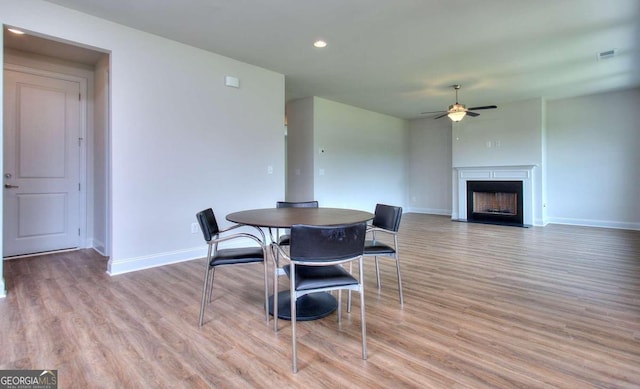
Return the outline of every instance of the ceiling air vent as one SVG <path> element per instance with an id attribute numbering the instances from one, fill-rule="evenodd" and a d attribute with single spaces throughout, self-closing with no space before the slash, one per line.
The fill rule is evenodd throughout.
<path id="1" fill-rule="evenodd" d="M 617 49 L 609 49 L 611 50 L 602 51 L 597 53 L 597 59 L 600 60 L 608 59 L 612 58 L 616 55 L 617 51 Z"/>

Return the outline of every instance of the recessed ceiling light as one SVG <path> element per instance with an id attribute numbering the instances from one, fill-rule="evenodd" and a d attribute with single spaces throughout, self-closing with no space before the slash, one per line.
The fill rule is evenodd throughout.
<path id="1" fill-rule="evenodd" d="M 323 48 L 327 46 L 327 42 L 323 40 L 318 40 L 313 43 L 313 44 L 314 47 L 319 48 Z"/>
<path id="2" fill-rule="evenodd" d="M 18 29 L 12 28 L 8 28 L 8 31 L 12 32 L 12 33 L 20 35 L 25 34 L 24 32 Z"/>

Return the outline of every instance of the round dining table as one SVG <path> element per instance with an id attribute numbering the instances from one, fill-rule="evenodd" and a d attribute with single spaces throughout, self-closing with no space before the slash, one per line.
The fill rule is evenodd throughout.
<path id="1" fill-rule="evenodd" d="M 337 208 L 265 208 L 248 210 L 231 213 L 226 216 L 226 220 L 239 224 L 265 228 L 289 228 L 293 225 L 300 224 L 320 226 L 327 226 L 358 223 L 374 219 L 373 213 L 358 210 Z M 296 320 L 302 321 L 319 319 L 328 315 L 335 311 L 337 307 L 337 299 L 332 295 L 325 292 L 307 294 L 297 300 L 296 311 Z M 290 290 L 278 292 L 278 317 L 287 320 L 291 320 L 290 301 Z M 269 300 L 269 312 L 273 315 L 273 295 Z"/>

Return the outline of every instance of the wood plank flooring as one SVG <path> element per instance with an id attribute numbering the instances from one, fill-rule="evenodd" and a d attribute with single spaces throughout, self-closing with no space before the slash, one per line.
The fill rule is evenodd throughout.
<path id="1" fill-rule="evenodd" d="M 204 259 L 111 277 L 106 274 L 106 259 L 89 250 L 4 261 L 8 297 L 0 300 L 0 369 L 58 369 L 61 388 L 131 388 L 148 387 L 171 388 L 325 387 L 508 388 L 640 388 L 640 231 L 632 231 L 552 225 L 542 228 L 522 228 L 452 222 L 448 217 L 405 213 L 400 232 L 400 242 L 405 304 L 399 307 L 394 262 L 381 260 L 382 290 L 377 289 L 372 261 L 365 267 L 368 361 L 361 360 L 359 298 L 355 294 L 353 310 L 338 325 L 335 314 L 317 321 L 298 323 L 298 374 L 291 374 L 290 322 L 280 321 L 278 334 L 264 321 L 261 264 L 217 270 L 212 304 L 208 306 L 204 327 L 197 327 Z M 286 290 L 286 277 L 279 286 Z"/>

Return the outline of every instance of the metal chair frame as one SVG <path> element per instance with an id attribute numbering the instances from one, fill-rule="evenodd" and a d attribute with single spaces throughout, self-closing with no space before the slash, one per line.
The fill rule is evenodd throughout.
<path id="1" fill-rule="evenodd" d="M 338 291 L 338 314 L 337 312 L 338 324 L 341 320 L 341 290 L 356 291 L 360 294 L 361 320 L 362 352 L 362 360 L 367 360 L 366 333 L 366 322 L 363 277 L 363 255 L 359 255 L 352 257 L 335 260 L 321 260 L 323 261 L 294 259 L 280 246 L 276 245 L 276 249 L 280 255 L 288 261 L 290 265 L 290 270 L 289 274 L 290 280 L 291 308 L 292 348 L 292 364 L 293 372 L 297 373 L 297 350 L 296 327 L 296 303 L 299 297 L 312 293 Z M 359 276 L 356 283 L 352 284 L 312 289 L 296 290 L 296 277 L 295 266 L 328 266 L 343 265 L 347 263 L 352 263 L 358 260 Z M 275 328 L 277 332 L 277 312 L 274 312 Z"/>
<path id="2" fill-rule="evenodd" d="M 203 284 L 201 305 L 199 317 L 199 327 L 202 327 L 207 299 L 210 304 L 212 299 L 213 284 L 215 273 L 215 268 L 221 266 L 228 266 L 245 265 L 244 263 L 237 263 L 211 266 L 211 262 L 218 252 L 218 244 L 222 242 L 229 241 L 235 239 L 249 239 L 255 241 L 261 248 L 263 253 L 264 277 L 265 316 L 267 325 L 269 323 L 268 300 L 268 276 L 267 253 L 265 243 L 265 237 L 264 233 L 260 228 L 256 227 L 241 225 L 233 225 L 224 229 L 218 229 L 217 233 L 213 234 L 210 240 L 206 241 L 208 245 L 208 250 L 205 265 L 205 272 Z M 257 230 L 263 239 L 261 239 L 254 235 L 249 233 L 243 232 L 236 233 L 224 236 L 221 235 L 242 227 L 253 228 Z M 248 262 L 246 265 L 256 263 L 258 262 Z"/>
<path id="3" fill-rule="evenodd" d="M 289 242 L 282 244 L 280 241 L 281 237 L 279 228 L 275 228 L 275 235 L 272 228 L 269 228 L 269 233 L 271 242 L 271 250 L 274 263 L 273 286 L 274 290 L 273 299 L 274 332 L 275 330 L 277 333 L 278 303 L 278 281 L 279 277 L 285 275 L 284 269 L 280 266 L 280 261 L 279 252 L 282 251 L 282 246 L 288 246 Z M 318 201 L 312 201 L 293 202 L 283 201 L 278 201 L 276 204 L 276 208 L 318 208 Z"/>
<path id="4" fill-rule="evenodd" d="M 400 306 L 404 304 L 401 273 L 399 257 L 398 232 L 402 213 L 402 208 L 383 204 L 376 204 L 376 215 L 373 222 L 375 222 L 379 212 L 391 209 L 395 212 L 400 212 L 389 227 L 392 229 L 383 228 L 373 224 L 367 226 L 367 233 L 371 233 L 372 242 L 376 242 L 376 233 L 391 235 L 393 238 L 393 247 L 381 242 L 380 247 L 387 247 L 391 252 L 378 252 L 374 250 L 367 251 L 367 241 L 365 241 L 364 258 L 373 257 L 375 261 L 377 288 L 381 289 L 381 283 L 378 257 L 388 257 L 394 259 L 396 266 Z M 348 312 L 351 312 L 351 294 L 349 293 L 347 305 Z M 350 271 L 352 271 L 352 265 L 350 265 Z"/>
<path id="5" fill-rule="evenodd" d="M 402 281 L 399 258 L 398 249 L 398 234 L 397 232 L 377 227 L 369 226 L 367 232 L 370 232 L 374 241 L 376 240 L 375 234 L 378 233 L 389 234 L 393 236 L 394 244 L 394 254 L 379 254 L 367 253 L 365 247 L 364 257 L 374 257 L 376 270 L 376 277 L 378 289 L 381 289 L 381 284 L 379 266 L 379 262 L 378 257 L 380 256 L 393 258 L 395 261 L 397 273 L 397 278 L 399 294 L 399 301 L 402 306 L 404 302 L 403 298 Z"/>

